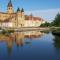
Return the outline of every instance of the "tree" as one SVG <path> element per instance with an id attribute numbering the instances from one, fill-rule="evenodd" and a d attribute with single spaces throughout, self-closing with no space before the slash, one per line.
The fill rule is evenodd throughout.
<path id="1" fill-rule="evenodd" d="M 60 14 L 58 13 L 55 18 L 53 22 L 52 23 L 53 26 L 59 26 L 60 28 Z"/>
<path id="2" fill-rule="evenodd" d="M 46 22 L 43 24 L 42 23 L 40 27 L 46 27 L 50 26 L 50 23 Z"/>

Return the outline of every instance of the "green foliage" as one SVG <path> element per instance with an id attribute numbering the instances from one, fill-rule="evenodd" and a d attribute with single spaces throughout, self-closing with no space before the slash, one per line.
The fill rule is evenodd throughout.
<path id="1" fill-rule="evenodd" d="M 52 23 L 51 22 L 52 26 L 56 26 L 60 27 L 60 14 L 58 13 L 55 18 L 53 22 Z"/>
<path id="2" fill-rule="evenodd" d="M 3 29 L 2 34 L 4 34 L 9 33 L 7 34 L 12 33 L 15 31 L 13 30 L 4 30 Z"/>
<path id="3" fill-rule="evenodd" d="M 53 22 L 49 23 L 47 22 L 43 24 L 41 24 L 41 27 L 46 27 L 50 26 L 51 28 L 51 26 L 60 27 L 60 13 L 58 13 L 55 18 Z"/>
<path id="4" fill-rule="evenodd" d="M 42 23 L 40 27 L 46 27 L 50 26 L 50 23 L 46 22 L 43 24 Z"/>

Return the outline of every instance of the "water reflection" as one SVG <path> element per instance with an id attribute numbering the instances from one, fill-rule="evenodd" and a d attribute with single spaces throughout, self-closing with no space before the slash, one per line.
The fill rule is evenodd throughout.
<path id="1" fill-rule="evenodd" d="M 13 45 L 13 40 L 10 40 L 10 39 L 6 41 L 8 53 L 10 56 L 12 51 Z"/>
<path id="2" fill-rule="evenodd" d="M 17 46 L 23 46 L 24 42 L 24 33 L 22 32 L 16 32 L 13 34 L 11 35 L 14 35 L 15 42 Z"/>
<path id="3" fill-rule="evenodd" d="M 44 35 L 43 31 L 42 33 L 39 31 L 28 31 L 26 32 L 16 32 L 8 34 L 0 34 L 0 42 L 3 41 L 1 42 L 6 42 L 7 49 L 8 51 L 8 53 L 10 56 L 13 48 L 14 42 L 18 48 L 20 45 L 22 47 L 26 44 L 32 45 L 30 44 L 32 44 L 31 41 L 32 39 L 40 37 Z M 25 38 L 31 39 L 27 41 L 27 40 L 24 41 Z"/>
<path id="4" fill-rule="evenodd" d="M 52 40 L 54 41 L 53 45 L 54 43 L 54 46 L 59 53 L 60 49 L 60 36 L 53 35 L 56 37 Z"/>
<path id="5" fill-rule="evenodd" d="M 36 60 L 34 59 L 39 60 L 45 60 L 43 59 L 47 60 L 51 59 L 49 60 L 60 60 L 60 41 L 60 37 L 56 36 L 53 36 L 51 32 L 47 34 L 43 32 L 37 31 L 28 31 L 24 32 L 16 32 L 12 33 L 0 34 L 0 59 L 5 60 L 10 60 L 8 59 L 13 60 L 19 60 L 17 59 L 21 60 L 25 60 L 23 59 L 27 60 L 31 59 L 29 60 Z M 59 54 L 59 55 L 57 55 L 57 51 Z M 7 58 L 7 59 L 4 58 L 8 57 Z"/>

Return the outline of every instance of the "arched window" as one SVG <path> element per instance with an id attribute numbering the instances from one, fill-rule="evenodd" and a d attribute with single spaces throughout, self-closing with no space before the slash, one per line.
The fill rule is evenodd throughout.
<path id="1" fill-rule="evenodd" d="M 22 28 L 22 23 L 21 26 Z"/>

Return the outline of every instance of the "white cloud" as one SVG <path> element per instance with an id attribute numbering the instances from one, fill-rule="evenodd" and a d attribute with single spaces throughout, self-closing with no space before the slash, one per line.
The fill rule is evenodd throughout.
<path id="1" fill-rule="evenodd" d="M 34 16 L 38 16 L 41 17 L 47 21 L 52 22 L 50 21 L 54 20 L 55 17 L 58 12 L 60 13 L 60 8 L 56 9 L 52 9 L 42 10 L 36 10 L 26 11 L 26 15 L 27 13 L 28 15 L 32 13 Z"/>

